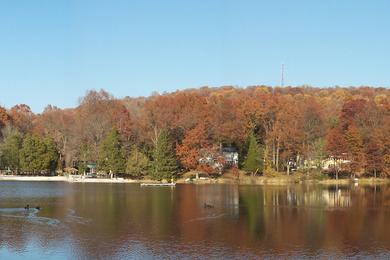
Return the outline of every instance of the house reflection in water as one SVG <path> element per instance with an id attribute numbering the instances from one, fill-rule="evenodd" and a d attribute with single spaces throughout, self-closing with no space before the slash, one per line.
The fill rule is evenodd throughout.
<path id="1" fill-rule="evenodd" d="M 334 186 L 330 186 L 325 188 L 297 186 L 285 187 L 260 187 L 246 188 L 240 191 L 240 203 L 244 206 L 248 204 L 247 199 L 256 200 L 257 204 L 262 207 L 287 207 L 298 208 L 303 207 L 308 208 L 312 207 L 321 208 L 337 208 L 350 207 L 352 206 L 351 193 L 351 189 Z"/>
<path id="2" fill-rule="evenodd" d="M 7 250 L 21 252 L 28 251 L 31 243 L 44 245 L 44 249 L 62 255 L 64 252 L 67 259 L 106 259 L 116 258 L 152 258 L 156 256 L 156 252 L 164 258 L 179 258 L 185 255 L 189 258 L 253 259 L 270 257 L 270 251 L 278 258 L 295 258 L 300 259 L 310 257 L 336 259 L 362 252 L 362 258 L 369 258 L 371 253 L 379 258 L 387 258 L 390 245 L 390 235 L 386 227 L 390 226 L 389 213 L 390 186 L 338 186 L 303 185 L 281 186 L 195 185 L 178 185 L 174 188 L 142 188 L 137 184 L 121 185 L 72 185 L 60 183 L 3 183 L 1 188 L 10 194 L 17 188 L 18 194 L 31 195 L 40 195 L 42 191 L 38 189 L 26 189 L 25 185 L 41 188 L 45 186 L 46 198 L 38 198 L 47 215 L 40 220 L 55 219 L 61 221 L 60 225 L 34 224 L 31 218 L 7 217 L 0 217 L 0 242 Z M 12 197 L 4 196 L 3 208 L 19 207 L 21 203 Z M 214 208 L 204 208 L 204 203 L 211 204 Z M 57 247 L 69 242 L 70 247 Z M 111 238 L 107 240 L 96 239 L 105 237 Z M 331 252 L 324 255 L 320 252 Z M 220 250 L 214 255 L 215 250 Z"/>

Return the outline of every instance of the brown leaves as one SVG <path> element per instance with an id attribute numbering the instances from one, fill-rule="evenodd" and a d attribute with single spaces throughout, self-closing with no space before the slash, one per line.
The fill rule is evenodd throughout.
<path id="1" fill-rule="evenodd" d="M 196 169 L 199 165 L 199 160 L 202 156 L 201 153 L 202 149 L 208 149 L 211 145 L 209 141 L 209 137 L 207 133 L 207 130 L 204 124 L 200 124 L 193 129 L 188 131 L 185 136 L 181 144 L 176 147 L 176 153 L 183 167 L 187 169 Z"/>
<path id="2" fill-rule="evenodd" d="M 132 98 L 116 99 L 106 91 L 90 91 L 81 99 L 78 107 L 73 109 L 60 109 L 50 106 L 41 114 L 35 116 L 27 105 L 18 105 L 7 111 L 0 107 L 0 128 L 9 123 L 24 133 L 32 132 L 45 136 L 51 136 L 55 141 L 58 149 L 67 159 L 68 167 L 72 160 L 77 160 L 82 150 L 92 159 L 101 140 L 113 127 L 118 130 L 127 150 L 134 142 L 148 151 L 153 147 L 160 132 L 164 129 L 169 129 L 173 143 L 177 148 L 177 156 L 183 166 L 188 169 L 195 169 L 199 166 L 198 159 L 209 155 L 213 157 L 220 146 L 232 144 L 239 148 L 243 147 L 248 130 L 254 130 L 267 151 L 266 158 L 281 166 L 286 160 L 297 156 L 310 157 L 316 142 L 325 140 L 328 155 L 341 156 L 347 154 L 356 161 L 366 158 L 373 163 L 379 155 L 384 165 L 390 151 L 389 137 L 390 133 L 390 90 L 381 88 L 313 88 L 301 87 L 273 88 L 262 86 L 257 86 L 244 89 L 228 86 L 220 88 L 208 88 L 192 89 L 144 98 Z M 374 139 L 372 132 L 377 132 L 378 138 Z M 382 165 L 383 173 L 388 168 Z M 354 168 L 365 168 L 360 164 Z M 366 165 L 374 164 L 367 161 Z M 378 153 L 378 143 L 381 147 Z"/>
<path id="3" fill-rule="evenodd" d="M 1 107 L 0 108 L 0 129 L 2 128 L 10 122 L 10 117 L 7 112 L 5 108 Z"/>
<path id="4" fill-rule="evenodd" d="M 10 109 L 10 114 L 13 126 L 23 133 L 30 133 L 32 130 L 32 123 L 34 115 L 31 110 L 29 106 L 24 104 L 20 104 L 15 106 Z"/>
<path id="5" fill-rule="evenodd" d="M 329 155 L 338 158 L 342 157 L 342 155 L 346 153 L 347 149 L 347 145 L 343 135 L 340 130 L 339 128 L 333 128 L 328 131 L 326 138 L 326 149 Z"/>

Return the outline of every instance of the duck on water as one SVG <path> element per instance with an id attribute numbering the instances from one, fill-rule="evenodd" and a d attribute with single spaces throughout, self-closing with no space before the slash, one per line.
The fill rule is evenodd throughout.
<path id="1" fill-rule="evenodd" d="M 30 205 L 28 203 L 24 208 L 25 210 L 29 210 L 30 209 Z M 41 210 L 41 207 L 40 206 L 36 206 L 35 209 L 37 210 Z"/>
<path id="2" fill-rule="evenodd" d="M 204 208 L 214 208 L 214 206 L 210 204 L 204 203 Z"/>

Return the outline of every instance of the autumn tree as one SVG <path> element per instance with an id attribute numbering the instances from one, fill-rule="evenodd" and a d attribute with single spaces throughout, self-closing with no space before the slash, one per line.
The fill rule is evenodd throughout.
<path id="1" fill-rule="evenodd" d="M 326 147 L 325 138 L 319 138 L 313 142 L 309 147 L 307 151 L 307 156 L 309 165 L 306 165 L 310 168 L 311 166 L 315 166 L 318 170 L 322 168 L 322 161 L 325 159 L 326 155 Z"/>
<path id="2" fill-rule="evenodd" d="M 290 96 L 287 96 L 282 99 L 278 110 L 273 128 L 272 136 L 275 140 L 276 147 L 275 162 L 276 170 L 279 171 L 279 166 L 287 166 L 289 161 L 293 159 L 294 160 L 300 159 L 303 153 L 304 135 L 303 126 L 304 126 L 301 106 L 298 101 L 294 98 Z"/>
<path id="3" fill-rule="evenodd" d="M 112 105 L 111 112 L 111 117 L 112 119 L 113 125 L 117 130 L 118 128 L 118 133 L 120 134 L 123 146 L 126 151 L 130 150 L 131 142 L 134 133 L 133 132 L 133 121 L 129 112 L 122 102 L 122 101 L 118 100 L 114 100 Z"/>
<path id="4" fill-rule="evenodd" d="M 96 161 L 98 159 L 97 156 L 99 153 L 99 144 L 112 129 L 115 126 L 113 122 L 112 112 L 111 110 L 113 105 L 114 99 L 109 93 L 103 90 L 97 91 L 91 90 L 80 100 L 80 104 L 77 109 L 76 118 L 77 126 L 76 133 L 78 140 L 88 144 L 87 145 L 88 149 L 90 149 L 89 153 L 92 157 L 88 159 Z"/>
<path id="5" fill-rule="evenodd" d="M 31 133 L 32 131 L 32 123 L 34 115 L 29 106 L 25 104 L 20 104 L 15 106 L 10 109 L 10 115 L 12 123 L 12 125 L 16 128 L 22 133 Z"/>
<path id="6" fill-rule="evenodd" d="M 142 109 L 142 115 L 140 119 L 143 131 L 143 134 L 147 140 L 147 141 L 151 141 L 152 145 L 156 148 L 158 139 L 163 129 L 172 129 L 172 123 L 174 122 L 172 110 L 171 104 L 172 106 L 174 103 L 173 98 L 169 96 L 154 95 L 145 103 Z"/>
<path id="7" fill-rule="evenodd" d="M 311 97 L 312 98 L 305 98 L 303 99 L 305 102 L 302 108 L 303 112 L 303 116 L 302 120 L 303 126 L 302 130 L 304 135 L 302 145 L 302 152 L 305 157 L 310 160 L 314 160 L 323 159 L 323 139 L 325 131 L 325 127 L 324 120 L 323 111 L 320 105 L 315 98 Z"/>
<path id="8" fill-rule="evenodd" d="M 328 133 L 326 137 L 326 150 L 328 154 L 328 155 L 332 157 L 334 162 L 334 170 L 336 178 L 337 179 L 338 179 L 339 169 L 341 167 L 340 163 L 340 159 L 344 157 L 343 156 L 347 150 L 347 146 L 346 142 L 342 133 L 341 133 L 339 128 L 332 128 Z"/>
<path id="9" fill-rule="evenodd" d="M 178 169 L 177 163 L 174 151 L 167 131 L 163 130 L 159 135 L 157 140 L 156 147 L 153 154 L 153 159 L 152 166 L 153 164 L 153 169 L 151 173 L 152 178 L 159 180 L 165 179 L 168 180 L 172 178 L 175 178 L 177 173 Z"/>
<path id="10" fill-rule="evenodd" d="M 80 145 L 78 133 L 74 132 L 76 123 L 72 111 L 68 110 L 63 110 L 58 108 L 54 106 L 49 105 L 45 109 L 43 113 L 36 117 L 34 124 L 34 128 L 35 132 L 53 139 L 56 145 L 56 148 L 59 152 L 59 156 L 60 168 L 63 168 L 63 166 L 71 166 L 71 160 L 75 157 Z M 77 144 L 74 142 L 78 142 Z"/>
<path id="11" fill-rule="evenodd" d="M 342 109 L 340 113 L 340 126 L 343 131 L 345 131 L 348 129 L 349 125 L 354 124 L 354 122 L 357 116 L 364 111 L 366 103 L 367 102 L 363 99 L 360 98 L 356 99 L 349 99 L 345 101 L 342 107 Z"/>
<path id="12" fill-rule="evenodd" d="M 390 90 L 385 88 L 372 88 L 366 87 L 352 88 L 314 88 L 306 86 L 296 87 L 275 88 L 264 86 L 254 86 L 243 88 L 225 86 L 218 88 L 203 87 L 198 89 L 188 89 L 145 97 L 117 99 L 104 90 L 90 90 L 81 98 L 77 108 L 61 109 L 49 105 L 42 114 L 34 114 L 27 105 L 17 105 L 8 110 L 0 107 L 0 128 L 14 127 L 23 135 L 28 134 L 44 139 L 49 138 L 53 140 L 59 156 L 60 168 L 77 166 L 78 162 L 97 162 L 100 153 L 99 146 L 114 127 L 118 130 L 122 148 L 127 157 L 132 151 L 133 144 L 143 148 L 142 152 L 150 156 L 155 152 L 160 134 L 164 129 L 169 130 L 170 144 L 176 147 L 176 158 L 184 169 L 199 169 L 198 158 L 213 158 L 208 165 L 207 173 L 211 168 L 209 166 L 223 159 L 218 153 L 223 146 L 236 146 L 242 154 L 246 154 L 245 140 L 250 129 L 255 129 L 256 135 L 264 147 L 264 167 L 272 167 L 276 170 L 284 170 L 290 160 L 294 160 L 300 166 L 314 163 L 320 166 L 325 154 L 334 157 L 337 172 L 339 171 L 341 159 L 351 159 L 351 171 L 358 173 L 366 172 L 375 175 L 374 170 L 382 176 L 390 175 L 390 146 L 388 137 L 390 130 Z M 373 131 L 377 131 L 378 141 L 372 138 Z M 202 126 L 207 133 L 201 133 Z M 377 167 L 379 157 L 382 163 Z"/>
<path id="13" fill-rule="evenodd" d="M 9 125 L 10 119 L 10 118 L 8 114 L 6 109 L 0 106 L 0 131 L 4 128 L 8 123 Z M 2 135 L 2 133 L 0 132 L 0 138 Z"/>
<path id="14" fill-rule="evenodd" d="M 201 157 L 201 153 L 202 149 L 210 148 L 211 144 L 209 143 L 209 139 L 206 128 L 204 124 L 200 124 L 187 132 L 181 144 L 176 147 L 176 154 L 181 164 L 185 169 L 190 170 L 194 170 L 198 168 L 199 164 L 199 160 Z"/>
<path id="15" fill-rule="evenodd" d="M 209 126 L 214 134 L 215 142 L 220 145 L 224 143 L 231 144 L 235 142 L 239 142 L 240 143 L 244 141 L 246 136 L 247 128 L 247 124 L 239 124 L 236 122 L 244 122 L 244 116 L 237 108 L 241 106 L 241 101 L 233 95 L 224 96 L 225 92 L 232 93 L 231 89 L 224 89 L 221 95 L 215 95 L 211 96 L 210 101 L 210 111 L 214 112 L 210 114 L 210 126 Z"/>
<path id="16" fill-rule="evenodd" d="M 383 154 L 383 166 L 384 164 L 383 175 L 386 176 L 390 176 L 390 152 Z"/>
<path id="17" fill-rule="evenodd" d="M 383 157 L 382 158 L 384 151 L 384 146 L 380 141 L 380 139 L 375 135 L 370 138 L 368 145 L 367 143 L 365 154 L 366 152 L 366 168 L 369 173 L 373 174 L 376 179 L 377 175 L 377 174 L 383 171 L 385 161 Z"/>
<path id="18" fill-rule="evenodd" d="M 354 125 L 350 125 L 344 135 L 344 139 L 346 142 L 347 146 L 347 150 L 346 150 L 349 155 L 350 159 L 351 162 L 349 163 L 351 174 L 353 175 L 357 174 L 360 175 L 364 172 L 363 168 L 365 164 L 364 152 L 363 141 L 360 134 L 359 130 Z"/>

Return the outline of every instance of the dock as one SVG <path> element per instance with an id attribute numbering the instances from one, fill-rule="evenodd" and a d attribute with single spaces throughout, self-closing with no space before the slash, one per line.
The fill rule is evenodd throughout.
<path id="1" fill-rule="evenodd" d="M 175 187 L 176 185 L 176 183 L 141 183 L 140 186 L 143 187 Z"/>

